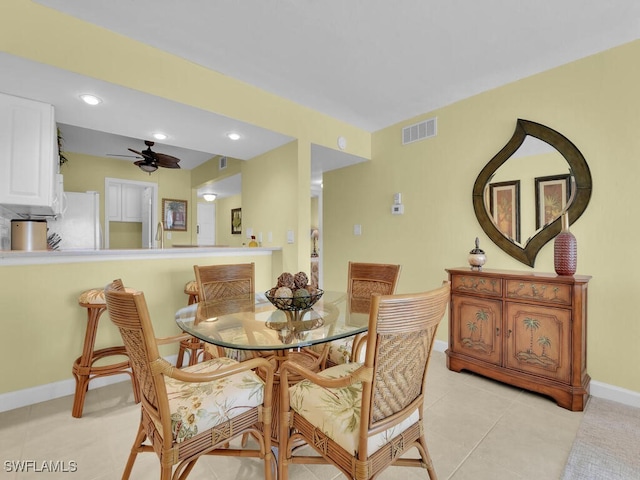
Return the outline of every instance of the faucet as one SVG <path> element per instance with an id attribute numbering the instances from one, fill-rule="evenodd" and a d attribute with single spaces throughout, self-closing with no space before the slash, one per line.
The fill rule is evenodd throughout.
<path id="1" fill-rule="evenodd" d="M 160 241 L 160 248 L 163 249 L 164 247 L 164 227 L 163 222 L 158 222 L 156 234 L 155 239 L 156 241 Z"/>

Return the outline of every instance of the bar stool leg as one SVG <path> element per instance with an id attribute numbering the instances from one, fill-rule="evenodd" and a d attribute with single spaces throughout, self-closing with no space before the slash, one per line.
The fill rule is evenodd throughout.
<path id="1" fill-rule="evenodd" d="M 130 368 L 130 364 L 128 360 L 109 365 L 94 367 L 93 363 L 100 359 L 108 356 L 119 355 L 128 356 L 124 346 L 103 348 L 98 350 L 94 350 L 95 343 L 100 316 L 106 311 L 106 306 L 101 304 L 85 305 L 80 304 L 87 309 L 88 318 L 82 354 L 74 361 L 72 372 L 76 381 L 76 385 L 72 410 L 72 416 L 76 418 L 82 417 L 84 403 L 90 380 L 97 377 L 126 373 L 131 377 L 135 402 L 140 403 L 140 395 L 137 380 Z"/>

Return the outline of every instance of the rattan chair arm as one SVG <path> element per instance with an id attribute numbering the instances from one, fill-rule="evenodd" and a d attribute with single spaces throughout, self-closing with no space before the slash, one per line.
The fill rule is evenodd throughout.
<path id="1" fill-rule="evenodd" d="M 281 365 L 280 370 L 281 377 L 283 372 L 291 372 L 297 374 L 313 383 L 326 388 L 340 388 L 351 385 L 358 382 L 367 381 L 371 382 L 373 378 L 373 369 L 362 365 L 350 374 L 337 378 L 329 378 L 318 374 L 304 367 L 292 360 L 288 360 Z"/>
<path id="2" fill-rule="evenodd" d="M 189 340 L 194 337 L 192 335 L 185 333 L 167 337 L 156 338 L 156 343 L 159 345 L 164 345 L 168 344 L 175 343 L 185 340 Z"/>
<path id="3" fill-rule="evenodd" d="M 150 364 L 153 373 L 161 373 L 169 377 L 183 382 L 196 383 L 208 382 L 221 379 L 235 374 L 259 368 L 265 372 L 264 381 L 268 383 L 273 383 L 274 367 L 270 362 L 262 358 L 257 358 L 251 359 L 226 367 L 210 372 L 203 373 L 203 372 L 194 373 L 185 371 L 177 368 L 163 358 L 158 358 Z"/>

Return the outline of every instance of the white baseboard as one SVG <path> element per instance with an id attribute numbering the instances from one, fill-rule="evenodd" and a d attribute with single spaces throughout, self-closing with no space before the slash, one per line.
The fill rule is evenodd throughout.
<path id="1" fill-rule="evenodd" d="M 640 408 L 640 393 L 593 380 L 590 383 L 590 394 L 595 397 L 611 400 L 619 403 L 638 408 Z"/>
<path id="2" fill-rule="evenodd" d="M 74 394 L 75 392 L 75 379 L 71 378 L 66 380 L 38 386 L 17 391 L 0 394 L 0 412 L 6 411 Z M 115 375 L 95 378 L 89 384 L 89 390 L 124 381 L 129 381 L 130 378 L 128 374 Z M 174 365 L 178 355 L 164 357 Z"/>
<path id="3" fill-rule="evenodd" d="M 0 412 L 6 411 L 74 394 L 75 388 L 75 379 L 70 379 L 17 391 L 0 394 Z M 634 407 L 640 408 L 640 393 L 593 380 L 590 384 L 590 392 L 592 396 L 617 402 Z M 90 382 L 89 389 L 93 389 L 123 381 L 129 381 L 129 375 L 118 375 L 96 378 Z M 436 340 L 433 347 L 435 351 L 445 352 L 448 347 L 447 342 Z M 175 365 L 177 354 L 165 359 Z"/>

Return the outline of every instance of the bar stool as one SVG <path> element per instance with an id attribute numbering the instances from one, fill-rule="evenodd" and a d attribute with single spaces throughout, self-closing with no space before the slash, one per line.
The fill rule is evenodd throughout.
<path id="1" fill-rule="evenodd" d="M 74 361 L 72 371 L 76 381 L 76 387 L 72 412 L 72 416 L 78 418 L 82 417 L 84 403 L 90 380 L 99 377 L 126 373 L 131 377 L 135 402 L 140 403 L 138 383 L 130 367 L 130 363 L 128 359 L 124 361 L 108 365 L 94 366 L 93 364 L 100 359 L 116 355 L 128 356 L 124 346 L 110 347 L 94 350 L 99 319 L 106 310 L 106 303 L 103 288 L 85 290 L 79 297 L 78 302 L 80 306 L 87 309 L 88 319 L 83 348 L 82 355 Z"/>
<path id="2" fill-rule="evenodd" d="M 184 357 L 188 349 L 190 352 L 189 361 L 189 365 L 195 365 L 198 359 L 198 355 L 204 353 L 204 342 L 193 336 L 191 339 L 180 341 L 178 354 L 176 362 L 176 368 L 182 368 L 184 361 Z M 194 280 L 186 283 L 184 289 L 184 293 L 188 295 L 188 305 L 191 305 L 199 301 L 199 292 L 197 282 Z"/>

